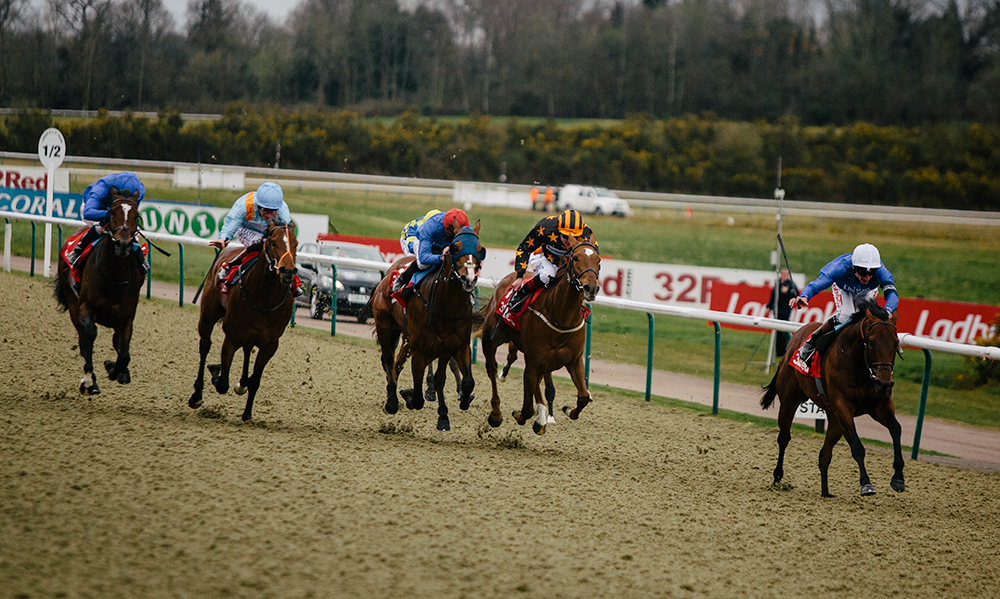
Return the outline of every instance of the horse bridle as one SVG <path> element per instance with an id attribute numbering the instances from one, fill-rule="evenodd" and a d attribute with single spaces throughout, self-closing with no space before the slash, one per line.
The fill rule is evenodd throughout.
<path id="1" fill-rule="evenodd" d="M 278 273 L 280 268 L 278 265 L 283 257 L 291 254 L 290 244 L 286 244 L 286 248 L 285 253 L 275 259 L 267 250 L 268 243 L 270 242 L 270 234 L 275 229 L 281 228 L 285 230 L 287 235 L 287 231 L 292 225 L 277 225 L 265 236 L 262 250 L 265 256 L 265 260 L 270 271 Z"/>
<path id="2" fill-rule="evenodd" d="M 891 327 L 897 344 L 896 350 L 899 354 L 898 337 L 896 334 L 896 326 L 891 322 L 879 320 L 872 321 L 868 326 L 862 329 L 862 337 L 864 348 L 865 364 L 872 380 L 876 380 L 876 373 L 880 370 L 888 370 L 891 377 L 894 364 L 890 362 L 878 362 L 872 363 L 869 358 L 870 348 L 869 340 L 871 333 L 871 329 L 878 325 L 883 325 Z"/>
<path id="3" fill-rule="evenodd" d="M 570 254 L 570 258 L 567 270 L 567 276 L 569 281 L 576 291 L 583 291 L 583 286 L 580 282 L 580 278 L 588 272 L 594 272 L 595 276 L 599 278 L 599 269 L 588 268 L 579 273 L 576 273 L 574 266 L 577 259 L 576 250 L 582 247 L 588 247 L 594 250 L 595 253 L 599 253 L 597 247 L 593 244 L 589 242 L 581 242 L 573 247 Z"/>
<path id="4" fill-rule="evenodd" d="M 124 229 L 130 233 L 130 238 L 133 242 L 140 232 L 141 226 L 141 215 L 138 210 L 138 204 L 130 198 L 120 198 L 112 202 L 108 214 L 122 203 L 126 203 L 136 210 L 137 214 L 137 227 L 133 230 L 128 226 L 127 222 L 120 226 L 114 229 L 103 229 L 102 233 L 114 239 L 118 232 Z"/>
<path id="5" fill-rule="evenodd" d="M 431 292 L 431 296 L 428 300 L 424 300 L 418 292 L 414 295 L 422 301 L 423 301 L 428 310 L 428 317 L 427 322 L 430 323 L 435 313 L 433 306 L 434 299 L 436 295 L 437 285 L 441 278 L 442 273 L 440 270 L 434 281 Z M 470 300 L 468 310 L 462 315 L 455 317 L 449 317 L 437 314 L 438 318 L 446 322 L 453 322 L 463 320 L 471 314 L 473 303 L 473 292 L 466 292 L 470 296 Z M 461 285 L 461 279 L 454 267 L 454 257 L 452 263 L 451 272 L 447 280 Z M 471 253 L 476 264 L 476 268 L 477 274 L 481 267 L 478 257 Z"/>
<path id="6" fill-rule="evenodd" d="M 286 255 L 291 254 L 290 243 L 286 249 L 285 253 L 277 258 L 273 258 L 267 250 L 268 244 L 270 241 L 270 234 L 275 229 L 279 228 L 288 229 L 292 225 L 279 225 L 270 230 L 264 238 L 262 250 L 268 270 L 280 275 L 280 268 L 278 265 L 281 259 Z M 238 282 L 243 300 L 253 309 L 263 312 L 272 312 L 284 305 L 288 298 L 294 285 L 294 277 L 288 284 L 285 289 L 285 293 L 279 302 L 274 306 L 270 308 L 262 308 L 254 304 L 250 299 L 246 291 L 242 276 L 240 276 Z"/>

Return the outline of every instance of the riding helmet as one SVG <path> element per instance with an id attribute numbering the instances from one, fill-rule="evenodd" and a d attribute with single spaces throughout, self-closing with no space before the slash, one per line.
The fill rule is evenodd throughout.
<path id="1" fill-rule="evenodd" d="M 852 256 L 852 266 L 870 269 L 878 269 L 881 265 L 880 254 L 876 247 L 870 244 L 860 244 L 854 250 Z"/>
<path id="2" fill-rule="evenodd" d="M 278 184 L 271 182 L 265 182 L 257 189 L 254 199 L 258 207 L 270 210 L 277 210 L 281 208 L 283 204 L 283 193 L 281 188 Z"/>
<path id="3" fill-rule="evenodd" d="M 582 235 L 584 226 L 582 215 L 578 211 L 570 209 L 563 212 L 559 217 L 557 226 L 560 233 L 571 236 L 578 237 Z"/>

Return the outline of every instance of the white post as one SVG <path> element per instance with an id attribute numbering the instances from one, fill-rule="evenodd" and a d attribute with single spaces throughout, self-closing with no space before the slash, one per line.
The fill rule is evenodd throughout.
<path id="1" fill-rule="evenodd" d="M 5 223 L 4 240 L 4 253 L 3 268 L 5 272 L 10 272 L 11 268 L 10 265 L 12 226 L 8 219 Z"/>
<path id="2" fill-rule="evenodd" d="M 48 128 L 42 134 L 39 140 L 38 153 L 43 166 L 47 167 L 46 200 L 46 219 L 52 219 L 53 192 L 55 169 L 62 164 L 65 157 L 65 140 L 61 132 L 55 128 Z M 43 277 L 50 278 L 51 252 L 52 222 L 45 222 L 44 260 Z"/>

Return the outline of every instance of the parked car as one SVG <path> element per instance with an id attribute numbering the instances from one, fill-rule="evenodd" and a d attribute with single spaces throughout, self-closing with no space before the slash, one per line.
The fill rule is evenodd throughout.
<path id="1" fill-rule="evenodd" d="M 377 270 L 362 269 L 339 265 L 336 269 L 337 313 L 356 317 L 359 322 L 364 323 L 370 315 L 370 310 L 365 309 L 372 291 L 385 274 Z M 303 285 L 303 293 L 295 302 L 309 307 L 310 318 L 322 319 L 324 312 L 330 312 L 333 284 L 332 269 L 329 264 L 311 262 L 307 260 L 297 261 L 298 273 Z M 299 245 L 298 252 L 385 262 L 377 247 L 367 245 L 345 242 L 332 242 L 325 241 L 318 243 L 309 242 Z"/>
<path id="2" fill-rule="evenodd" d="M 615 215 L 623 217 L 631 215 L 632 211 L 627 201 L 620 198 L 613 192 L 603 187 L 572 185 L 566 185 L 560 189 L 556 203 L 556 210 L 560 212 L 569 209 L 574 209 L 584 213 L 611 215 Z"/>

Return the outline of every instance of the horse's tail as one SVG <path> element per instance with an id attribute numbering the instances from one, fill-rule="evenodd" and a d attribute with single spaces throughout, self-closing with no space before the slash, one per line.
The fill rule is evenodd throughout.
<path id="1" fill-rule="evenodd" d="M 61 278 L 58 274 L 54 277 L 53 288 L 53 296 L 58 303 L 57 310 L 64 312 L 68 309 L 68 303 L 66 297 L 66 291 L 63 286 Z"/>
<path id="2" fill-rule="evenodd" d="M 764 409 L 768 409 L 772 404 L 777 394 L 777 371 L 770 382 L 767 386 L 762 386 L 763 393 L 760 402 L 761 407 Z"/>

